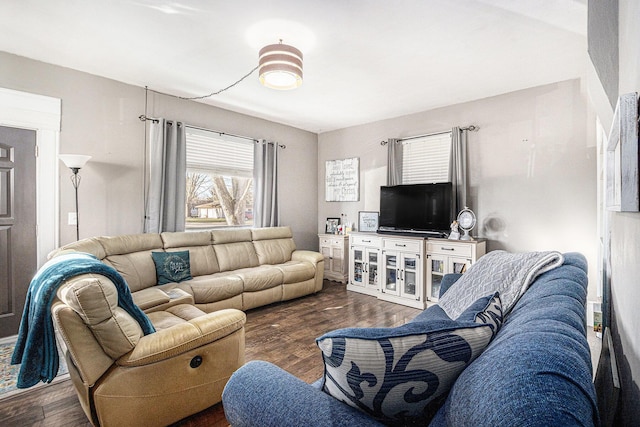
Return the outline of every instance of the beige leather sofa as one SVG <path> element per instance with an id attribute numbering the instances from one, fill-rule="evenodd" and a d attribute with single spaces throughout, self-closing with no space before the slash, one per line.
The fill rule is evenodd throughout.
<path id="1" fill-rule="evenodd" d="M 125 279 L 131 290 L 134 302 L 145 311 L 156 329 L 155 333 L 144 336 L 137 322 L 117 306 L 117 289 L 105 276 L 86 274 L 69 279 L 59 288 L 52 309 L 56 335 L 69 366 L 69 371 L 83 409 L 94 425 L 108 426 L 113 425 L 159 426 L 170 424 L 221 401 L 221 393 L 230 375 L 244 363 L 244 310 L 317 292 L 322 289 L 324 258 L 319 252 L 296 250 L 289 227 L 130 235 L 88 238 L 65 246 L 51 253 L 50 258 L 72 251 L 89 253 L 116 269 Z M 156 286 L 156 271 L 151 252 L 189 250 L 192 280 Z"/>
<path id="2" fill-rule="evenodd" d="M 50 257 L 69 251 L 79 251 L 93 254 L 105 263 L 115 268 L 124 278 L 132 291 L 134 302 L 146 312 L 161 310 L 179 303 L 193 304 L 205 312 L 212 312 L 225 308 L 245 310 L 318 292 L 322 289 L 324 259 L 320 252 L 297 250 L 289 227 L 270 227 L 272 228 L 234 229 L 195 232 L 166 232 L 158 234 L 145 234 L 90 238 L 69 244 L 53 252 Z M 178 283 L 157 285 L 155 265 L 150 254 L 155 251 L 178 251 L 189 250 L 192 279 Z"/>

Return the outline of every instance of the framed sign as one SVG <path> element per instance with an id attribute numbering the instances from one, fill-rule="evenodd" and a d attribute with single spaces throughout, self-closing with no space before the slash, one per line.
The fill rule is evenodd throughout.
<path id="1" fill-rule="evenodd" d="M 609 210 L 628 212 L 636 212 L 640 211 L 639 160 L 640 152 L 638 114 L 638 94 L 634 92 L 619 96 L 607 145 L 606 160 L 606 205 Z"/>
<path id="2" fill-rule="evenodd" d="M 326 161 L 325 181 L 325 201 L 359 201 L 359 158 L 351 158 L 339 160 L 330 160 Z"/>
<path id="3" fill-rule="evenodd" d="M 376 232 L 378 228 L 378 223 L 379 213 L 371 211 L 360 211 L 358 214 L 358 231 L 363 232 Z"/>

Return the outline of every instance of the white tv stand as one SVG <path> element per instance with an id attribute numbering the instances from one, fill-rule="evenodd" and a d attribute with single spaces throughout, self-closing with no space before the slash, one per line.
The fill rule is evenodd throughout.
<path id="1" fill-rule="evenodd" d="M 480 257 L 486 253 L 486 239 L 462 241 L 417 236 L 397 235 L 386 233 L 352 233 L 349 237 L 349 279 L 347 285 L 347 290 L 368 294 L 384 300 L 421 309 L 427 308 L 428 302 L 436 302 L 439 294 L 440 285 L 443 275 L 450 273 L 463 272 Z"/>

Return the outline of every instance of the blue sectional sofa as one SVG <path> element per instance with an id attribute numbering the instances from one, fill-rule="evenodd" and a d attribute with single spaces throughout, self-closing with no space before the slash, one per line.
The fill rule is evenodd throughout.
<path id="1" fill-rule="evenodd" d="M 585 307 L 587 292 L 587 264 L 582 254 L 566 254 L 561 266 L 538 276 L 506 317 L 500 330 L 483 352 L 462 371 L 430 421 L 429 426 L 590 426 L 599 424 L 595 390 L 593 385 L 590 352 L 586 337 Z M 321 390 L 322 382 L 307 384 L 274 365 L 260 361 L 252 361 L 233 374 L 223 393 L 223 403 L 227 419 L 233 427 L 254 426 L 374 426 L 384 425 L 366 413 L 340 401 Z M 441 291 L 441 296 L 459 276 L 447 275 Z M 406 326 L 422 319 L 429 308 Z"/>

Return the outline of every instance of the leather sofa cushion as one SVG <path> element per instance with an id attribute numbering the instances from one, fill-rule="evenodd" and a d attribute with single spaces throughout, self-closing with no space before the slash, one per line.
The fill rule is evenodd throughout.
<path id="1" fill-rule="evenodd" d="M 283 284 L 298 283 L 311 279 L 315 277 L 315 268 L 313 264 L 306 262 L 291 261 L 275 266 L 283 272 L 284 278 Z"/>
<path id="2" fill-rule="evenodd" d="M 257 254 L 258 260 L 260 264 L 280 264 L 291 260 L 292 252 L 296 249 L 294 241 L 290 238 L 278 239 L 255 241 L 254 246 Z"/>
<path id="3" fill-rule="evenodd" d="M 281 227 L 275 227 L 255 228 L 250 230 L 253 242 L 254 241 L 277 239 L 292 238 L 293 236 L 290 227 L 286 226 Z"/>
<path id="4" fill-rule="evenodd" d="M 165 249 L 186 247 L 187 246 L 207 246 L 213 243 L 211 232 L 207 231 L 202 231 L 198 232 L 162 232 L 160 235 L 163 242 L 163 246 Z"/>
<path id="5" fill-rule="evenodd" d="M 233 273 L 241 278 L 244 284 L 243 288 L 245 292 L 253 292 L 271 288 L 281 285 L 283 282 L 284 277 L 282 270 L 273 266 L 263 265 L 255 268 L 235 270 Z"/>
<path id="6" fill-rule="evenodd" d="M 156 277 L 156 268 L 152 258 L 151 250 L 131 253 L 126 254 L 109 256 L 102 261 L 115 268 L 120 273 L 127 283 L 132 292 L 135 292 L 145 288 L 151 287 L 157 284 Z"/>
<path id="7" fill-rule="evenodd" d="M 48 255 L 48 259 L 58 256 L 66 252 L 82 252 L 92 254 L 101 260 L 106 257 L 106 253 L 103 246 L 101 245 L 99 237 L 92 237 L 94 238 L 84 239 L 77 242 L 70 243 L 52 251 Z"/>
<path id="8" fill-rule="evenodd" d="M 140 325 L 124 310 L 118 306 L 118 295 L 115 285 L 105 278 L 101 276 L 90 274 L 85 274 L 70 280 L 69 285 L 60 289 L 58 293 L 60 300 L 70 306 L 82 319 L 91 330 L 106 354 L 114 360 L 127 353 L 135 347 L 143 335 Z"/>
<path id="9" fill-rule="evenodd" d="M 224 230 L 215 230 L 211 232 L 213 241 L 215 245 L 238 242 L 251 242 L 252 238 L 251 229 L 226 229 Z"/>
<path id="10" fill-rule="evenodd" d="M 99 238 L 100 242 L 104 248 L 107 256 L 126 254 L 163 248 L 163 243 L 159 234 L 137 234 L 135 235 L 127 235 L 103 237 Z"/>
<path id="11" fill-rule="evenodd" d="M 296 248 L 290 227 L 269 227 L 264 228 L 251 229 L 252 240 L 254 244 L 258 258 L 259 264 L 280 264 L 291 260 L 291 254 Z"/>
<path id="12" fill-rule="evenodd" d="M 158 330 L 167 329 L 179 324 L 196 318 L 205 315 L 206 313 L 192 305 L 186 304 L 181 304 L 169 308 L 163 311 L 158 311 L 147 314 L 157 331 Z"/>
<path id="13" fill-rule="evenodd" d="M 194 277 L 193 279 L 181 283 L 180 287 L 189 286 L 190 290 L 194 297 L 194 303 L 201 304 L 225 300 L 243 293 L 243 281 L 238 275 L 231 273 L 218 273 L 218 274 Z"/>
<path id="14" fill-rule="evenodd" d="M 250 242 L 239 242 L 235 243 L 218 244 L 214 245 L 214 249 L 218 262 L 221 271 L 231 271 L 243 268 L 254 267 L 259 265 L 258 259 L 253 244 Z"/>
<path id="15" fill-rule="evenodd" d="M 220 270 L 216 256 L 212 246 L 213 242 L 211 231 L 202 231 L 200 232 L 166 232 L 160 233 L 165 247 L 166 252 L 189 250 L 191 263 L 191 270 L 192 276 L 197 276 L 211 274 L 220 272 Z"/>
<path id="16" fill-rule="evenodd" d="M 220 270 L 215 252 L 211 245 L 205 246 L 187 246 L 172 248 L 165 250 L 168 252 L 188 250 L 190 259 L 190 269 L 192 277 L 211 274 L 220 272 Z"/>

